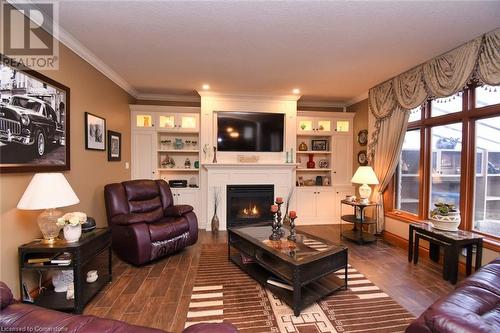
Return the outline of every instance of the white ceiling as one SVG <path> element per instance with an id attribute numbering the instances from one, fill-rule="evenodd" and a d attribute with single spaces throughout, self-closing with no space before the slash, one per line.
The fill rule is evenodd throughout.
<path id="1" fill-rule="evenodd" d="M 188 94 L 200 89 L 203 83 L 209 83 L 213 91 L 224 92 L 275 94 L 288 94 L 297 86 L 306 99 L 338 102 L 347 102 L 365 94 L 369 88 L 426 60 L 449 50 L 500 25 L 500 1 L 441 2 L 433 1 L 368 2 L 326 1 L 237 2 L 107 1 L 65 1 L 60 4 L 60 25 L 139 93 L 144 94 Z"/>

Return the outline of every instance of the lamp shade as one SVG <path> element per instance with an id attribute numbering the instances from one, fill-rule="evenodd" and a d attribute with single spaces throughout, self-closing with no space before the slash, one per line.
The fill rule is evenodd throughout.
<path id="1" fill-rule="evenodd" d="M 20 200 L 17 206 L 18 209 L 29 210 L 49 209 L 70 206 L 79 203 L 79 200 L 68 182 L 62 173 L 36 173 L 32 179 Z"/>
<path id="2" fill-rule="evenodd" d="M 352 183 L 362 184 L 375 185 L 379 184 L 379 182 L 374 171 L 373 170 L 371 166 L 360 166 L 355 173 L 351 180 Z"/>

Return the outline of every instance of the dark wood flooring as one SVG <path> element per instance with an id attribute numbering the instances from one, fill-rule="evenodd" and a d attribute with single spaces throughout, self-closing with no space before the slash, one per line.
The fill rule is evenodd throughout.
<path id="1" fill-rule="evenodd" d="M 134 324 L 159 328 L 173 332 L 179 332 L 183 329 L 202 245 L 207 244 L 226 243 L 226 232 L 221 232 L 215 237 L 209 232 L 201 231 L 198 243 L 177 254 L 142 267 L 135 267 L 115 258 L 113 264 L 113 282 L 104 288 L 85 309 L 85 314 L 122 320 Z M 417 316 L 438 298 L 450 292 L 454 286 L 441 279 L 441 267 L 426 258 L 422 258 L 416 266 L 407 262 L 407 252 L 380 239 L 375 243 L 362 246 L 346 241 L 349 248 L 349 263 L 413 314 Z M 302 230 L 331 240 L 340 241 L 338 226 L 302 226 Z"/>

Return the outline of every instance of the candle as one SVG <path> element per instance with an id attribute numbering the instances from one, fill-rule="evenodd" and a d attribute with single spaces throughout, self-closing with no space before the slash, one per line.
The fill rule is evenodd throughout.
<path id="1" fill-rule="evenodd" d="M 295 219 L 297 216 L 296 212 L 295 211 L 291 211 L 289 212 L 289 216 L 291 219 Z"/>
<path id="2" fill-rule="evenodd" d="M 271 205 L 271 211 L 272 213 L 276 213 L 278 210 L 278 205 Z"/>
<path id="3" fill-rule="evenodd" d="M 283 203 L 283 198 L 281 197 L 277 197 L 276 199 L 276 203 L 280 204 Z"/>

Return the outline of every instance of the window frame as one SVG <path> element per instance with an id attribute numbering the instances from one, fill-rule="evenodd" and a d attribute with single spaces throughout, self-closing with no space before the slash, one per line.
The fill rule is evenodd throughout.
<path id="1" fill-rule="evenodd" d="M 419 221 L 428 220 L 428 214 L 430 203 L 431 157 L 432 153 L 431 142 L 431 131 L 433 127 L 458 123 L 462 123 L 462 137 L 460 183 L 460 201 L 459 208 L 462 214 L 462 220 L 459 228 L 463 230 L 472 231 L 484 236 L 485 246 L 496 251 L 500 251 L 500 237 L 479 231 L 473 230 L 475 181 L 475 157 L 476 153 L 475 134 L 475 122 L 480 119 L 500 116 L 500 103 L 476 108 L 475 99 L 476 84 L 472 84 L 462 91 L 462 111 L 431 117 L 431 100 L 426 101 L 422 106 L 421 119 L 408 123 L 407 131 L 419 129 L 421 146 L 420 150 L 419 173 L 419 201 L 418 216 L 395 208 L 396 197 L 397 192 L 395 187 L 397 174 L 395 173 L 391 182 L 384 193 L 385 211 L 385 216 L 409 223 Z"/>

